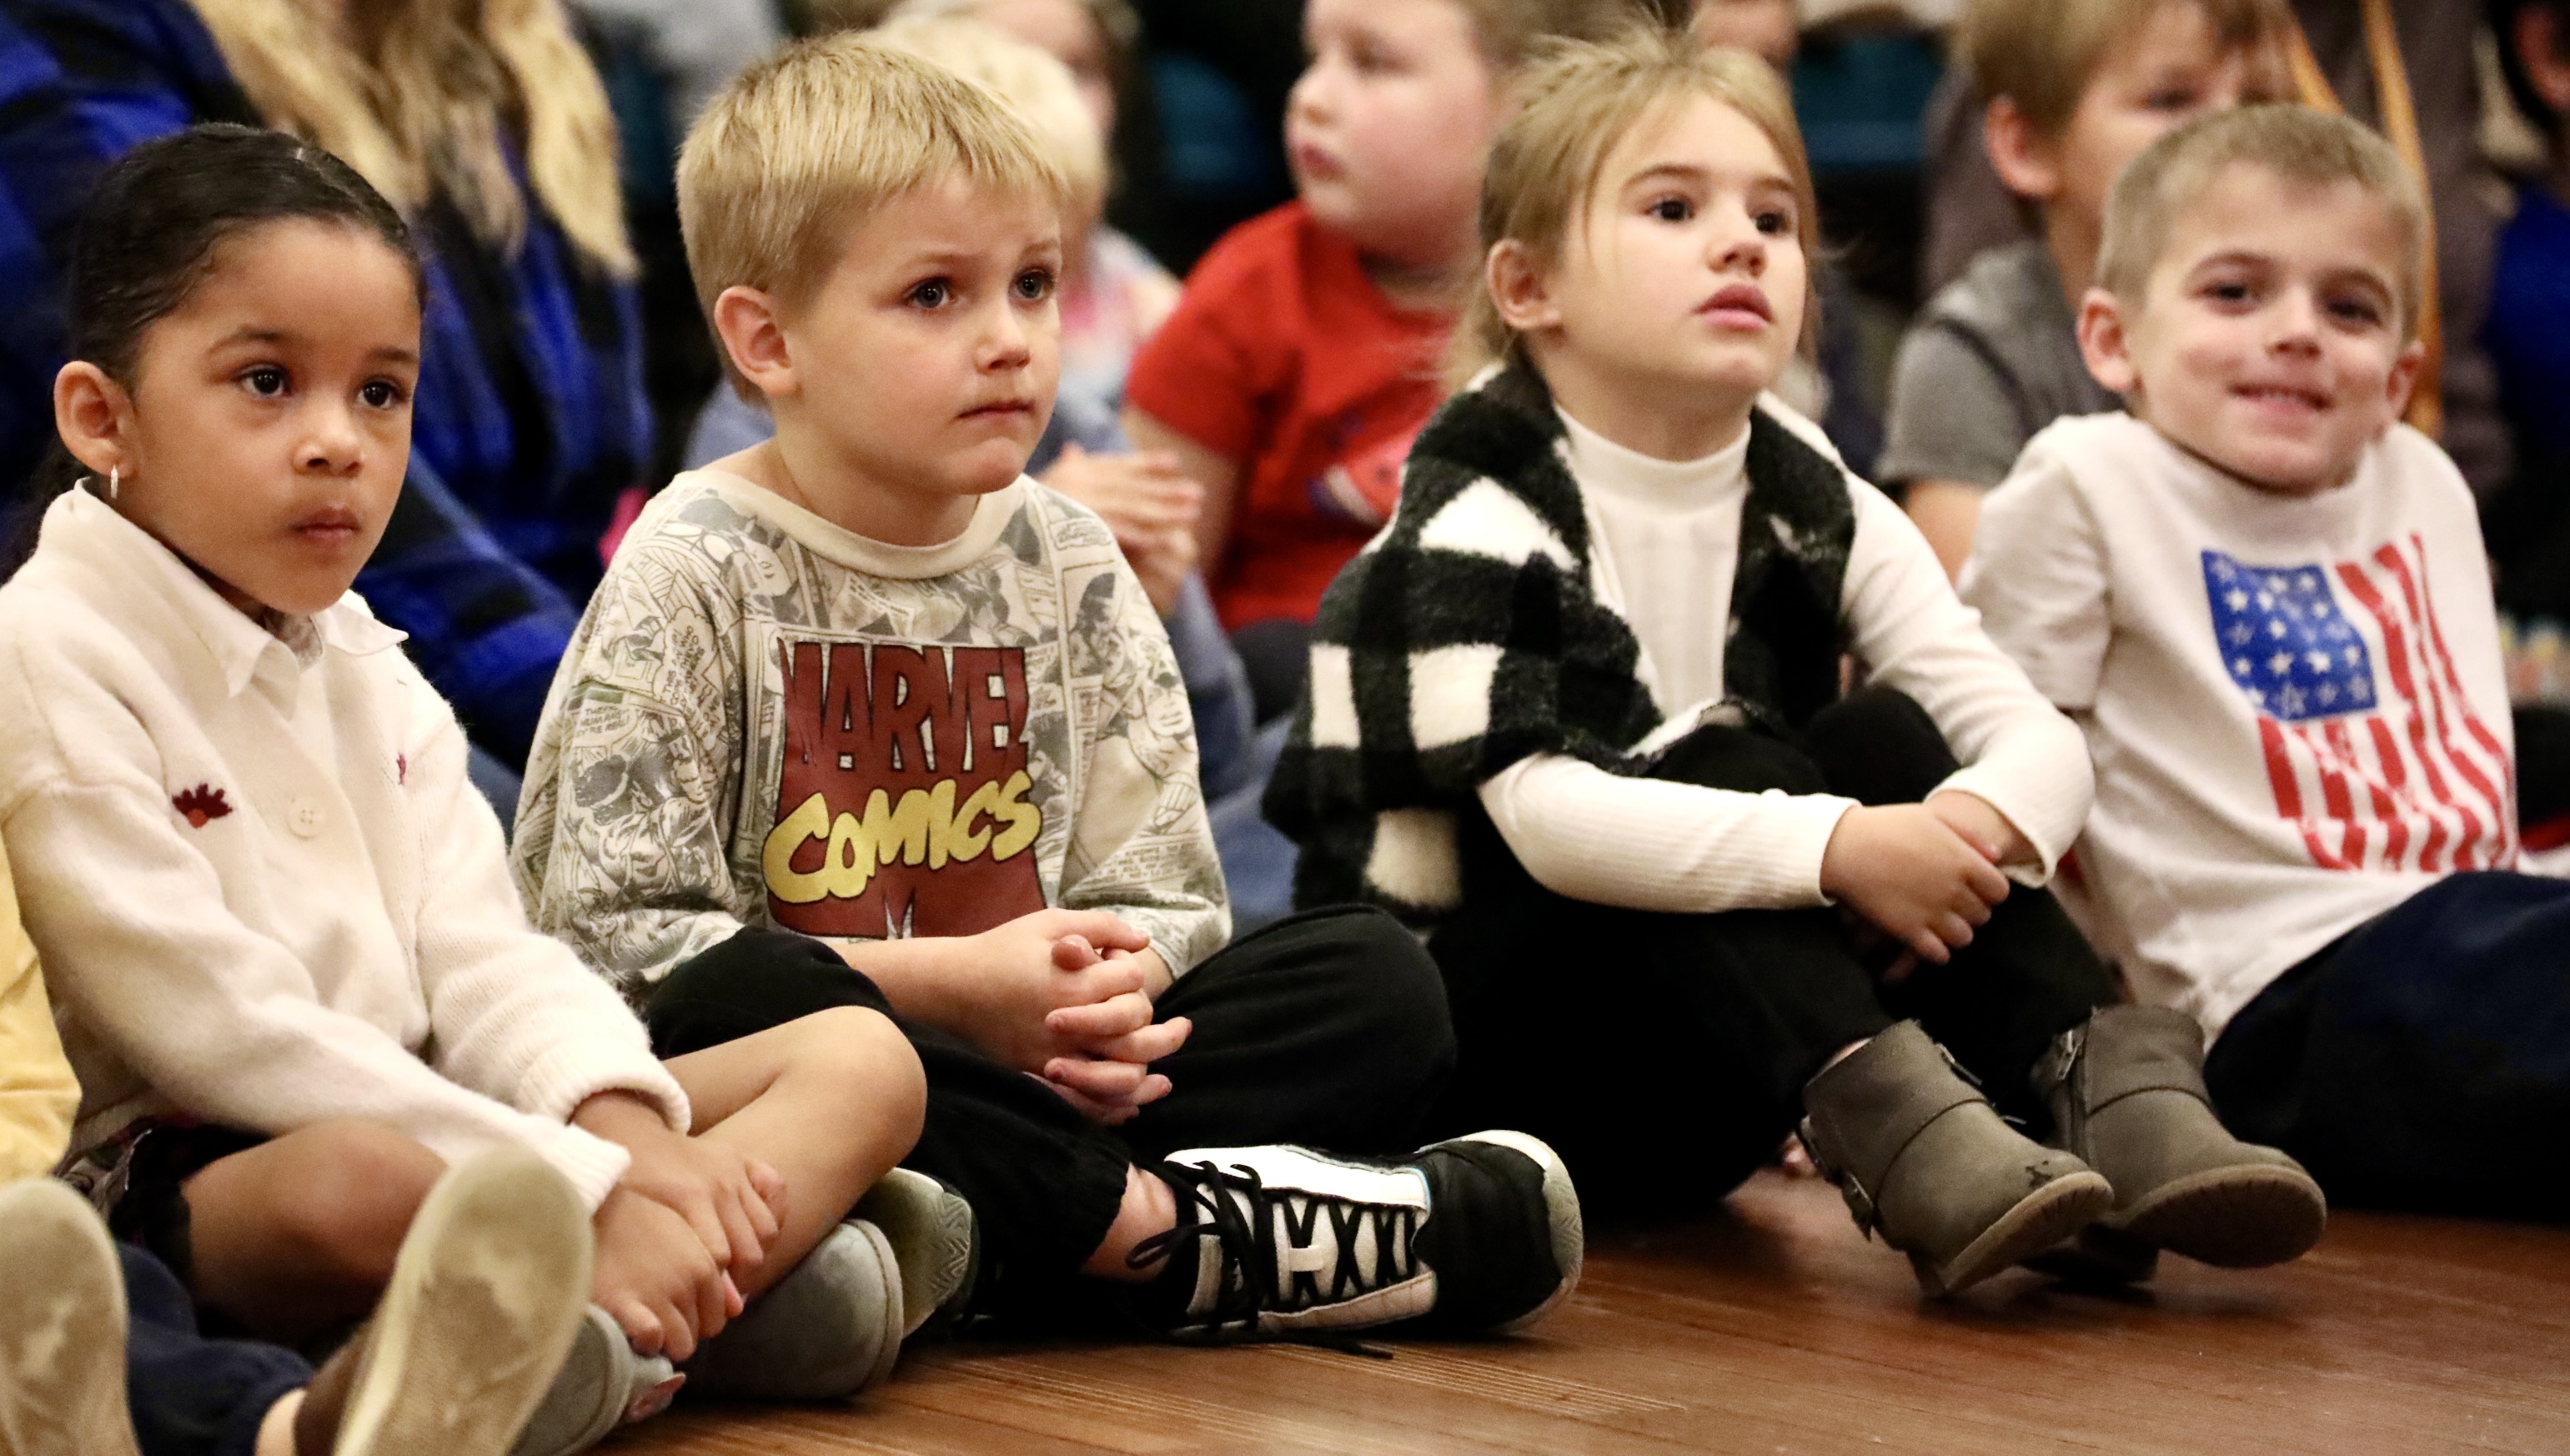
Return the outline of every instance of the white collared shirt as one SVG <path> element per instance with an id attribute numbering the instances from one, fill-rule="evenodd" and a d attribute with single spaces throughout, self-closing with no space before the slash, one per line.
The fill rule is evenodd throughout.
<path id="1" fill-rule="evenodd" d="M 596 1206 L 623 1176 L 625 1150 L 567 1125 L 579 1103 L 603 1091 L 628 1090 L 651 1100 L 674 1129 L 687 1129 L 687 1105 L 627 1006 L 566 947 L 533 931 L 510 883 L 498 820 L 467 779 L 465 739 L 450 710 L 353 593 L 316 616 L 258 623 L 229 605 L 176 554 L 92 495 L 76 490 L 50 507 L 35 557 L 0 593 L 0 814 L 29 932 L 41 955 L 84 1097 L 75 1150 L 94 1146 L 140 1117 L 171 1111 L 273 1135 L 334 1117 L 391 1125 L 450 1162 L 492 1144 L 519 1142 L 548 1159 Z"/>

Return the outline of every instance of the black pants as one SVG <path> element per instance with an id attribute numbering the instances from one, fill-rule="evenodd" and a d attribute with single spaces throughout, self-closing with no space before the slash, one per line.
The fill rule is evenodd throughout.
<path id="1" fill-rule="evenodd" d="M 958 1037 L 896 1016 L 878 988 L 818 941 L 779 930 L 747 930 L 675 969 L 652 996 L 645 1012 L 655 1051 L 665 1059 L 733 1040 L 833 1006 L 865 1006 L 895 1017 L 922 1059 L 929 1091 L 923 1135 L 904 1165 L 955 1185 L 979 1214 L 984 1268 L 975 1303 L 979 1312 L 1043 1319 L 1080 1313 L 1076 1270 L 1101 1241 L 1119 1207 L 1128 1167 L 1192 1148 L 1296 1143 L 1364 1156 L 1412 1150 L 1425 1111 L 1450 1076 L 1456 1053 L 1441 979 L 1414 937 L 1389 916 L 1367 909 L 1324 909 L 1291 916 L 1243 937 L 1177 981 L 1157 1002 L 1160 1018 L 1189 1017 L 1194 1027 L 1184 1047 L 1152 1068 L 1170 1078 L 1172 1093 L 1117 1130 L 1095 1128 L 1040 1080 L 997 1063 Z"/>
<path id="2" fill-rule="evenodd" d="M 2562 1221 L 2570 1218 L 2570 882 L 2502 872 L 2455 874 L 2414 895 L 2281 976 L 2231 1020 L 2208 1053 L 2207 1081 L 2223 1119 L 2238 1136 L 2288 1150 L 2320 1180 L 2334 1203 Z"/>
<path id="3" fill-rule="evenodd" d="M 1467 1125 L 1515 1127 L 1544 1138 L 1564 1157 L 1588 1206 L 1603 1211 L 1676 1211 L 1712 1203 L 1772 1159 L 1801 1114 L 1802 1087 L 1839 1049 L 1914 1017 L 1950 1050 L 2004 1112 L 2041 1123 L 2027 1075 L 2049 1040 L 2116 996 L 2114 981 L 2048 894 L 2017 887 L 1947 966 L 1923 966 L 1898 985 L 1880 985 L 1842 912 L 1827 908 L 1687 914 L 1620 909 L 1567 898 L 1535 884 L 1486 821 L 1477 818 L 1462 847 L 1467 903 L 1443 923 L 1429 946 L 1446 977 L 1461 1051 L 1456 1078 L 1434 1121 L 1441 1134 Z M 1799 746 L 1751 730 L 1706 727 L 1669 749 L 1656 777 L 1747 791 L 1838 792 L 1870 804 L 1917 802 L 1957 767 L 1933 723 L 1911 699 L 1880 689 L 1862 692 L 1818 715 Z"/>

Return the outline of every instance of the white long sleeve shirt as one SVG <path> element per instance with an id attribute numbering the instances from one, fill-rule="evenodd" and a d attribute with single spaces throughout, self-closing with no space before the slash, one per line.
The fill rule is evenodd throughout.
<path id="1" fill-rule="evenodd" d="M 1824 904 L 1820 867 L 1839 821 L 1855 800 L 1831 795 L 1756 794 L 1617 775 L 1561 754 L 1524 757 L 1486 782 L 1479 796 L 1503 839 L 1538 883 L 1574 899 L 1651 911 L 1702 912 Z M 1975 614 L 1959 602 L 1929 547 L 1907 517 L 1874 487 L 1848 475 L 1857 524 L 1840 606 L 1856 655 L 1875 683 L 1910 695 L 1934 721 L 1963 766 L 1938 788 L 1967 791 L 1999 810 L 2035 847 L 2041 864 L 2010 871 L 2028 884 L 2042 884 L 2078 834 L 2094 785 L 2081 734 L 1982 634 Z M 1629 623 L 1640 645 L 1639 679 L 1651 690 L 1667 724 L 1680 729 L 1720 698 L 1746 481 L 1747 438 L 1696 462 L 1664 462 L 1617 445 L 1564 414 L 1570 466 L 1591 528 L 1594 593 Z M 1834 460 L 1835 452 L 1809 423 L 1774 405 L 1761 405 Z"/>
<path id="2" fill-rule="evenodd" d="M 2471 492 L 2441 449 L 2404 426 L 2368 446 L 2348 485 L 2308 498 L 2269 493 L 2223 473 L 2128 416 L 2059 421 L 2031 441 L 2013 476 L 1986 500 L 1964 588 L 1997 641 L 2083 729 L 2097 767 L 2098 801 L 2078 847 L 2087 930 L 2120 962 L 2140 999 L 2190 1012 L 2214 1033 L 2281 973 L 2450 872 L 2516 865 L 2512 730 L 2484 548 Z"/>
<path id="3" fill-rule="evenodd" d="M 533 931 L 513 889 L 496 816 L 466 779 L 466 744 L 452 713 L 353 594 L 320 614 L 261 625 L 228 605 L 175 554 L 86 491 L 71 492 L 48 510 L 36 556 L 0 593 L 0 815 L 29 933 L 42 957 L 84 1099 L 74 1149 L 91 1148 L 141 1117 L 174 1111 L 274 1136 L 331 1117 L 385 1123 L 451 1162 L 489 1145 L 521 1143 L 551 1162 L 596 1206 L 629 1166 L 624 1149 L 567 1124 L 588 1097 L 616 1089 L 648 1098 L 673 1130 L 687 1130 L 688 1106 L 630 1009 L 567 948 Z"/>

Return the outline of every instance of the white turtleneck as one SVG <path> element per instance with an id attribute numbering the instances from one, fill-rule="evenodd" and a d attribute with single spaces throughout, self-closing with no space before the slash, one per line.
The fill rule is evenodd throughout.
<path id="1" fill-rule="evenodd" d="M 1480 797 L 1502 837 L 1537 881 L 1570 898 L 1645 910 L 1700 912 L 1824 904 L 1819 871 L 1832 833 L 1854 800 L 1832 795 L 1758 794 L 1616 775 L 1564 755 L 1531 755 L 1486 781 Z M 2083 739 L 1980 631 L 1977 616 L 1958 602 L 1936 559 L 1907 517 L 1881 493 L 1850 475 L 1857 524 L 1840 607 L 1856 655 L 1875 682 L 1910 695 L 1936 723 L 1964 767 L 1944 783 L 1987 800 L 2034 843 L 2043 861 L 2018 876 L 2039 884 L 2076 836 L 2094 787 Z M 1728 448 L 1694 461 L 1666 462 L 1620 446 L 1564 414 L 1569 470 L 1580 487 L 1592 538 L 1592 585 L 1600 601 L 1625 617 L 1641 647 L 1638 675 L 1671 725 L 1723 697 L 1724 660 L 1746 485 L 1747 430 Z M 1779 409 L 1776 418 L 1817 442 L 1817 431 Z"/>

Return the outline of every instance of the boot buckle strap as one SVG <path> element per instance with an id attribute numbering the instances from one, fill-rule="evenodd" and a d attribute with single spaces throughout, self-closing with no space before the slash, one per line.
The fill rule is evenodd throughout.
<path id="1" fill-rule="evenodd" d="M 1840 1166 L 1824 1152 L 1811 1119 L 1807 1118 L 1799 1126 L 1797 1134 L 1818 1173 L 1827 1181 L 1839 1189 L 1856 1222 L 1870 1240 L 1875 1236 L 1880 1222 L 1877 1207 L 1869 1191 L 1853 1172 Z"/>
<path id="2" fill-rule="evenodd" d="M 1851 1175 L 1844 1175 L 1839 1182 L 1844 1199 L 1857 1224 L 1870 1241 L 1877 1235 L 1880 1225 L 1879 1210 L 1860 1180 Z"/>
<path id="3" fill-rule="evenodd" d="M 1982 1089 L 1982 1083 L 1968 1068 L 1964 1067 L 1942 1043 L 1930 1041 L 1930 1044 L 1948 1069 L 1966 1084 L 1977 1091 Z"/>

